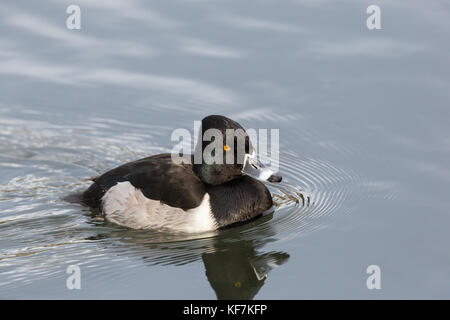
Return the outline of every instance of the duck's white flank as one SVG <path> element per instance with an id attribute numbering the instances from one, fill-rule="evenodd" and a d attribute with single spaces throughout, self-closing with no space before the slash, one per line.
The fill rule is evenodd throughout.
<path id="1" fill-rule="evenodd" d="M 176 208 L 162 203 L 158 200 L 153 200 L 144 196 L 142 192 L 127 181 L 125 182 L 120 182 L 108 190 L 102 198 L 102 205 L 103 213 L 108 220 L 120 225 L 136 229 L 170 229 L 171 231 L 195 233 L 215 230 L 217 226 L 212 214 L 209 199 L 209 194 L 206 193 L 201 203 L 198 207 L 185 211 L 180 208 Z"/>

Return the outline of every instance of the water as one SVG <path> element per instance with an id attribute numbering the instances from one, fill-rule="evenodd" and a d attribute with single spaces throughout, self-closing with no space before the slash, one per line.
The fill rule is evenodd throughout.
<path id="1" fill-rule="evenodd" d="M 315 298 L 450 298 L 449 209 L 450 164 L 449 54 L 450 8 L 446 1 L 379 1 L 383 29 L 370 31 L 366 26 L 366 9 L 370 1 L 257 1 L 78 1 L 82 11 L 82 29 L 70 31 L 65 28 L 67 1 L 3 1 L 0 8 L 0 298 L 193 298 L 263 298 L 286 299 Z M 222 114 L 240 122 L 246 128 L 280 128 L 280 172 L 284 178 L 282 184 L 269 186 L 277 206 L 275 212 L 247 225 L 215 233 L 189 237 L 131 230 L 98 220 L 90 210 L 61 200 L 66 196 L 89 186 L 85 179 L 123 163 L 152 154 L 171 151 L 170 135 L 175 128 L 193 129 L 193 121 L 210 114 Z M 66 286 L 68 265 L 80 265 L 82 290 L 69 290 Z M 367 266 L 378 265 L 381 269 L 381 290 L 367 290 Z"/>

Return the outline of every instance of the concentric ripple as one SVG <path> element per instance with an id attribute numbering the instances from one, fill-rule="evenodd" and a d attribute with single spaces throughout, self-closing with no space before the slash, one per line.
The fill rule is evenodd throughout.
<path id="1" fill-rule="evenodd" d="M 282 154 L 280 169 L 285 180 L 279 185 L 272 185 L 273 190 L 273 197 L 278 209 L 272 222 L 272 227 L 276 228 L 277 232 L 280 236 L 284 236 L 290 233 L 289 237 L 306 230 L 311 230 L 320 227 L 321 218 L 333 215 L 339 210 L 344 211 L 348 210 L 348 207 L 344 209 L 344 204 L 356 197 L 357 189 L 359 182 L 359 177 L 352 171 L 336 167 L 331 163 L 324 160 L 305 158 L 300 158 L 292 154 Z"/>

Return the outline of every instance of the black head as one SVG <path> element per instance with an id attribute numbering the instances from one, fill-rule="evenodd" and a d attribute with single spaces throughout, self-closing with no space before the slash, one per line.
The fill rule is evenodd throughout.
<path id="1" fill-rule="evenodd" d="M 275 182 L 281 181 L 281 177 L 275 176 L 267 169 L 263 168 L 262 164 L 256 160 L 255 154 L 256 154 L 249 137 L 244 128 L 238 123 L 226 117 L 218 115 L 211 115 L 206 117 L 202 120 L 201 135 L 197 143 L 194 159 L 194 171 L 199 178 L 205 183 L 215 185 L 222 184 L 237 178 L 245 174 L 255 176 L 260 179 Z"/>

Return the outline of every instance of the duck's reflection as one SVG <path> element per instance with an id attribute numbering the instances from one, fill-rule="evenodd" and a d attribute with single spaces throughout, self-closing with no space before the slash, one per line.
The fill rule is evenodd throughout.
<path id="1" fill-rule="evenodd" d="M 147 266 L 157 265 L 183 265 L 202 259 L 205 267 L 206 276 L 218 299 L 253 299 L 267 280 L 270 271 L 288 260 L 289 254 L 282 252 L 264 252 L 263 247 L 269 242 L 274 241 L 275 232 L 265 223 L 272 218 L 268 216 L 243 226 L 216 232 L 207 237 L 191 238 L 179 238 L 171 234 L 151 233 L 127 229 L 120 229 L 115 227 L 109 232 L 89 238 L 92 240 L 102 239 L 101 243 L 105 244 L 117 254 L 129 257 L 140 257 Z M 118 240 L 108 241 L 104 238 Z"/>
<path id="2" fill-rule="evenodd" d="M 253 299 L 263 285 L 270 271 L 274 268 L 286 262 L 289 257 L 288 253 L 278 252 L 258 253 L 251 241 L 237 241 L 232 247 L 219 249 L 215 252 L 202 254 L 203 262 L 205 266 L 207 279 L 215 292 L 218 299 Z"/>

